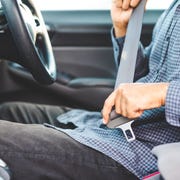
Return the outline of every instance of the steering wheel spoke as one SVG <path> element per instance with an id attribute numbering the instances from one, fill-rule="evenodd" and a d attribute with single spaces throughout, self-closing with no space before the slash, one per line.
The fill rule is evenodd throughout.
<path id="1" fill-rule="evenodd" d="M 4 13 L 8 22 L 8 26 L 11 32 L 19 54 L 19 58 L 18 63 L 26 67 L 32 74 L 35 79 L 39 82 L 43 84 L 50 84 L 54 82 L 56 78 L 56 66 L 54 57 L 50 41 L 45 25 L 44 21 L 40 12 L 32 0 L 27 0 L 25 3 L 20 0 L 1 0 L 2 5 Z"/>

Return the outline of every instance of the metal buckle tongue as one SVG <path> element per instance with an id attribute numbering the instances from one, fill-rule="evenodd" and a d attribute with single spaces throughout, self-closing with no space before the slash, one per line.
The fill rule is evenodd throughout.
<path id="1" fill-rule="evenodd" d="M 127 118 L 120 116 L 115 113 L 115 111 L 112 111 L 111 115 L 111 119 L 107 125 L 107 127 L 112 128 L 119 128 L 123 131 L 123 135 L 124 134 L 127 141 L 130 142 L 134 141 L 136 138 L 132 129 L 131 125 L 134 121 L 135 120 L 131 120 Z"/>
<path id="2" fill-rule="evenodd" d="M 135 121 L 133 120 L 130 121 L 125 123 L 115 128 L 120 128 L 123 132 L 127 141 L 130 142 L 135 140 L 136 138 L 132 129 L 131 124 Z"/>

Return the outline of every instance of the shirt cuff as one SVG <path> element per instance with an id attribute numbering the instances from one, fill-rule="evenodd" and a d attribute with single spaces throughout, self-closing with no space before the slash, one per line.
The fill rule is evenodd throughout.
<path id="1" fill-rule="evenodd" d="M 123 48 L 125 37 L 117 38 L 115 38 L 114 31 L 113 27 L 111 31 L 111 36 L 112 42 L 114 53 L 114 57 L 117 68 L 118 67 L 120 60 L 121 53 Z"/>
<path id="2" fill-rule="evenodd" d="M 179 94 L 180 90 L 180 81 L 172 81 L 169 86 L 167 94 L 166 99 L 165 107 L 166 119 L 168 123 L 174 126 L 180 127 L 180 92 Z"/>

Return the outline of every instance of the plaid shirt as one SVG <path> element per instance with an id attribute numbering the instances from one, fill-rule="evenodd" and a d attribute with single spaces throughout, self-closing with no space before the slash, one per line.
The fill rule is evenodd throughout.
<path id="1" fill-rule="evenodd" d="M 141 45 L 138 54 L 138 59 L 144 60 L 149 59 L 148 68 L 149 66 L 149 73 L 137 81 L 146 83 L 159 82 L 170 82 L 170 84 L 167 95 L 165 107 L 145 111 L 143 115 L 134 124 L 133 130 L 136 136 L 136 140 L 132 142 L 128 143 L 120 129 L 109 129 L 104 125 L 102 123 L 101 114 L 98 112 L 90 112 L 82 110 L 73 110 L 56 118 L 61 122 L 67 123 L 71 121 L 78 127 L 74 130 L 70 129 L 61 129 L 56 127 L 52 127 L 66 133 L 76 140 L 83 144 L 95 149 L 105 154 L 121 164 L 141 179 L 144 176 L 157 170 L 157 161 L 151 152 L 152 148 L 158 145 L 173 142 L 180 142 L 180 66 L 180 0 L 176 0 L 173 4 L 160 18 L 155 28 L 152 42 L 149 47 L 144 50 Z M 113 44 L 115 53 L 115 59 L 117 59 L 122 49 L 123 39 L 113 39 Z"/>

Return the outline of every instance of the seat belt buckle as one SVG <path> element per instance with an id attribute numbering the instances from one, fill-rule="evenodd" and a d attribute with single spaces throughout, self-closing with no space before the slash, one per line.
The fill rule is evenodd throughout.
<path id="1" fill-rule="evenodd" d="M 135 140 L 136 138 L 132 129 L 131 124 L 135 121 L 133 120 L 130 121 L 125 123 L 115 128 L 120 128 L 122 130 L 125 137 L 128 142 L 131 142 Z"/>
<path id="2" fill-rule="evenodd" d="M 110 115 L 110 120 L 108 124 L 107 125 L 108 128 L 118 128 L 122 130 L 125 137 L 128 142 L 131 142 L 135 140 L 136 138 L 131 126 L 134 121 L 135 120 L 129 119 L 127 118 L 119 115 L 113 110 Z"/>

